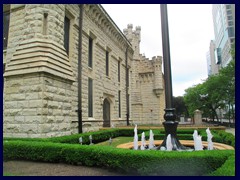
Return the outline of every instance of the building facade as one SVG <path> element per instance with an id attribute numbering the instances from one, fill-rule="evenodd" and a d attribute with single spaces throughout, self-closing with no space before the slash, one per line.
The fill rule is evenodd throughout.
<path id="1" fill-rule="evenodd" d="M 138 124 L 162 124 L 163 120 L 165 103 L 164 82 L 162 70 L 162 57 L 158 56 L 151 59 L 151 60 L 140 54 L 141 31 L 141 27 L 137 26 L 135 30 L 133 30 L 133 25 L 129 24 L 127 28 L 123 30 L 124 33 L 131 43 L 134 49 L 134 53 L 133 58 L 131 62 L 131 104 L 131 110 L 133 123 Z"/>
<path id="2" fill-rule="evenodd" d="M 232 59 L 230 51 L 231 50 L 231 46 L 235 40 L 235 4 L 213 4 L 212 7 L 213 22 L 214 26 L 215 44 L 215 52 L 216 64 L 220 64 L 220 68 L 224 67 L 228 66 L 227 65 L 231 60 Z"/>
<path id="3" fill-rule="evenodd" d="M 206 55 L 207 61 L 208 76 L 218 74 L 220 66 L 221 65 L 216 63 L 215 52 L 215 45 L 214 40 L 212 40 L 210 41 L 209 50 Z"/>
<path id="4" fill-rule="evenodd" d="M 163 77 L 161 69 L 162 57 L 156 57 L 149 61 L 145 57 L 141 56 L 130 36 L 121 32 L 101 5 L 84 5 L 82 13 L 79 5 L 72 4 L 15 4 L 13 5 L 4 5 L 4 49 L 3 53 L 4 65 L 4 110 L 3 131 L 5 137 L 48 137 L 74 134 L 79 132 L 80 122 L 83 132 L 97 130 L 102 127 L 121 126 L 128 123 L 153 124 L 159 124 L 163 121 L 164 99 Z M 79 123 L 78 108 L 80 102 L 82 119 Z M 81 90 L 81 103 L 79 99 L 79 90 Z M 139 99 L 142 104 L 137 103 Z M 82 22 L 82 26 L 78 25 Z"/>

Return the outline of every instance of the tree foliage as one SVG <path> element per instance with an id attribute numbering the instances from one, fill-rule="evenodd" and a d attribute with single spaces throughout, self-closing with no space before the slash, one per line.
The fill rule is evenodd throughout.
<path id="1" fill-rule="evenodd" d="M 178 118 L 182 115 L 184 115 L 186 118 L 188 115 L 188 111 L 184 101 L 183 96 L 179 96 L 177 97 L 173 97 L 173 106 L 176 110 L 175 112 Z"/>
<path id="2" fill-rule="evenodd" d="M 227 67 L 220 69 L 219 74 L 209 76 L 207 80 L 201 84 L 196 85 L 185 90 L 184 99 L 184 101 L 186 105 L 190 115 L 193 116 L 194 111 L 197 109 L 203 111 L 204 115 L 213 119 L 216 117 L 218 120 L 218 117 L 216 111 L 219 107 L 221 108 L 225 108 L 226 110 L 226 106 L 229 106 L 234 107 L 235 103 L 235 49 L 234 47 L 231 51 L 233 59 L 227 66 Z M 207 98 L 203 99 L 199 96 L 202 95 L 207 95 Z M 232 115 L 234 114 L 234 111 L 231 111 Z"/>

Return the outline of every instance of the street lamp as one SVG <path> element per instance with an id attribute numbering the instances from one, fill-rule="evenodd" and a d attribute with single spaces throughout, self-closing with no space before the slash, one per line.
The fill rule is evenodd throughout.
<path id="1" fill-rule="evenodd" d="M 165 93 L 165 97 L 166 109 L 164 109 L 165 113 L 164 116 L 165 122 L 163 122 L 163 123 L 165 130 L 165 137 L 163 142 L 159 147 L 160 150 L 162 146 L 166 148 L 167 135 L 171 134 L 171 141 L 173 146 L 173 150 L 186 149 L 188 149 L 186 147 L 181 144 L 177 137 L 177 130 L 178 122 L 174 120 L 176 120 L 175 108 L 173 108 L 172 91 L 171 67 L 170 56 L 169 36 L 168 27 L 167 6 L 166 4 L 162 4 L 160 5 L 161 13 L 161 17 L 162 37 L 163 57 L 164 67 L 164 73 Z"/>

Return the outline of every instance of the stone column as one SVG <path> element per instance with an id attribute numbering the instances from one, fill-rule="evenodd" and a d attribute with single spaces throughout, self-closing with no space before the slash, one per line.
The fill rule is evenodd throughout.
<path id="1" fill-rule="evenodd" d="M 194 124 L 197 125 L 201 125 L 202 123 L 202 111 L 201 111 L 197 109 L 197 110 L 194 111 Z"/>

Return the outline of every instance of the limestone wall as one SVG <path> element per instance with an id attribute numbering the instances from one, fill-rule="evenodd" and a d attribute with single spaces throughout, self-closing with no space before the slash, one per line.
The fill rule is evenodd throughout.
<path id="1" fill-rule="evenodd" d="M 9 34 L 9 40 L 8 47 L 5 53 L 6 67 L 4 75 L 5 82 L 4 87 L 4 136 L 11 137 L 48 137 L 78 133 L 78 117 L 76 112 L 78 104 L 78 84 L 77 80 L 78 74 L 78 31 L 79 5 L 49 4 L 28 4 L 26 5 L 10 5 L 11 11 Z M 116 125 L 121 125 L 126 124 L 126 83 L 125 79 L 126 73 L 126 69 L 125 56 L 126 48 L 130 45 L 122 33 L 117 29 L 101 6 L 97 5 L 84 5 L 82 59 L 82 100 L 83 132 L 97 130 L 103 125 L 103 110 L 102 99 L 109 99 L 111 108 L 110 113 L 112 122 Z M 69 54 L 67 54 L 64 46 L 64 20 L 65 14 L 70 20 L 70 31 Z M 88 78 L 93 78 L 93 117 L 88 117 Z M 93 45 L 93 68 L 88 68 L 88 39 L 90 36 L 94 38 Z M 107 49 L 109 52 L 109 76 L 105 76 L 105 53 Z M 118 91 L 121 90 L 121 119 L 118 115 Z M 129 68 L 133 54 L 133 50 L 129 46 L 128 54 Z M 118 82 L 118 61 L 121 61 L 121 82 Z"/>
<path id="2" fill-rule="evenodd" d="M 128 29 L 124 29 L 124 33 L 129 40 L 133 45 L 135 49 L 133 59 L 131 63 L 133 68 L 131 68 L 132 75 L 131 78 L 131 114 L 132 120 L 134 124 L 153 124 L 160 125 L 164 120 L 163 116 L 164 114 L 165 104 L 164 81 L 162 70 L 162 57 L 158 56 L 151 59 L 149 59 L 142 55 L 140 53 L 141 28 L 138 25 L 134 31 L 133 24 L 129 24 L 127 28 Z"/>

